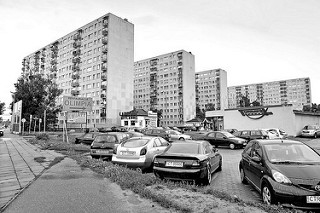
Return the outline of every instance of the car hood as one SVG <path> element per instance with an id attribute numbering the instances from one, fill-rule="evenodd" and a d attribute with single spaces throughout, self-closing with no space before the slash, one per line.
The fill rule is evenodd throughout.
<path id="1" fill-rule="evenodd" d="M 314 181 L 319 184 L 320 180 L 320 164 L 313 164 L 303 165 L 291 164 L 289 165 L 276 165 L 276 169 L 287 177 L 295 184 L 299 184 L 308 181 Z"/>

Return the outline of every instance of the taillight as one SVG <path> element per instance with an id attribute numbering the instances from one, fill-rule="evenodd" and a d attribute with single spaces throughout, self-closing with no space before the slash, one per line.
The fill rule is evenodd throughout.
<path id="1" fill-rule="evenodd" d="M 145 149 L 144 147 L 142 150 L 141 148 L 140 155 L 146 155 L 147 151 L 146 147 Z"/>

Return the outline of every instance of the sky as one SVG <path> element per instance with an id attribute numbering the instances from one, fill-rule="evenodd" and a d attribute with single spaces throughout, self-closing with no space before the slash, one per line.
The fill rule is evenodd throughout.
<path id="1" fill-rule="evenodd" d="M 320 0 L 156 0 L 12 0 L 0 0 L 0 60 L 1 64 L 0 93 L 0 101 L 6 103 L 7 108 L 11 102 L 11 92 L 15 91 L 14 85 L 21 74 L 22 59 L 28 55 L 82 26 L 108 13 L 112 13 L 122 18 L 127 18 L 134 26 L 134 61 L 140 60 L 183 49 L 195 55 L 195 68 L 196 72 L 220 68 L 227 71 L 228 79 L 228 86 L 232 86 L 308 77 L 311 81 L 311 90 L 312 102 L 320 104 L 320 11 Z"/>

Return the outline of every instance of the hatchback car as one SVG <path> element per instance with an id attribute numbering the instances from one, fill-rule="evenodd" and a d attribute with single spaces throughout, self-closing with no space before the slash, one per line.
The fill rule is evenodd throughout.
<path id="1" fill-rule="evenodd" d="M 197 140 L 205 140 L 209 142 L 212 145 L 216 147 L 221 146 L 226 146 L 230 148 L 230 149 L 241 148 L 245 147 L 247 143 L 247 140 L 240 138 L 236 137 L 232 134 L 228 132 L 224 131 L 213 131 L 203 135 L 202 137 L 198 137 Z"/>
<path id="2" fill-rule="evenodd" d="M 88 132 L 90 133 L 86 133 L 80 136 L 75 138 L 75 144 L 79 144 L 81 143 L 86 144 L 90 144 L 88 145 L 92 144 L 93 140 L 94 140 L 95 136 L 99 134 L 99 132 Z"/>
<path id="3" fill-rule="evenodd" d="M 179 140 L 190 140 L 192 139 L 190 135 L 184 134 L 178 131 L 174 130 L 167 130 L 167 132 L 169 135 L 170 141 Z"/>
<path id="4" fill-rule="evenodd" d="M 248 143 L 242 154 L 242 158 L 239 164 L 240 175 L 242 183 L 246 184 L 249 183 L 261 194 L 263 202 L 267 204 L 277 204 L 278 202 L 285 206 L 304 209 L 315 209 L 320 210 L 320 155 L 313 149 L 301 142 L 290 140 L 274 139 L 276 140 L 253 140 Z"/>
<path id="5" fill-rule="evenodd" d="M 320 126 L 316 125 L 307 125 L 302 129 L 301 134 L 301 136 L 304 137 L 312 137 L 316 138 L 320 136 Z"/>
<path id="6" fill-rule="evenodd" d="M 268 139 L 269 137 L 268 133 L 264 130 L 243 130 L 233 133 L 234 136 L 239 137 L 245 139 L 249 141 L 255 139 Z"/>
<path id="7" fill-rule="evenodd" d="M 92 158 L 100 158 L 107 159 L 111 160 L 112 156 L 118 145 L 122 142 L 126 140 L 130 137 L 127 133 L 121 132 L 110 132 L 106 133 L 101 133 L 97 135 L 91 145 L 90 152 Z"/>
<path id="8" fill-rule="evenodd" d="M 166 150 L 161 154 L 155 157 L 153 170 L 155 175 L 161 179 L 184 180 L 191 181 L 195 181 L 199 184 L 209 185 L 212 180 L 212 173 L 222 169 L 222 156 L 219 154 L 217 149 L 212 146 L 209 142 L 205 141 L 197 141 L 192 140 L 188 141 L 176 141 L 170 144 Z"/>
<path id="9" fill-rule="evenodd" d="M 170 143 L 161 137 L 155 137 L 145 136 L 143 137 L 135 137 L 128 140 L 120 144 L 117 148 L 116 153 L 112 158 L 112 162 L 116 164 L 128 166 L 126 167 L 130 168 L 134 168 L 142 171 L 143 172 L 150 170 L 152 170 L 153 162 L 155 156 L 162 153 L 166 149 L 169 144 Z"/>

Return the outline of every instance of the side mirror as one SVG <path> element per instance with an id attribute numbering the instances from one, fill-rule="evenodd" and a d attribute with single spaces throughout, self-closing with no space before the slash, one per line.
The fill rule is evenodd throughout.
<path id="1" fill-rule="evenodd" d="M 253 161 L 257 163 L 260 163 L 261 162 L 261 158 L 258 156 L 253 156 L 252 158 L 252 162 Z"/>

